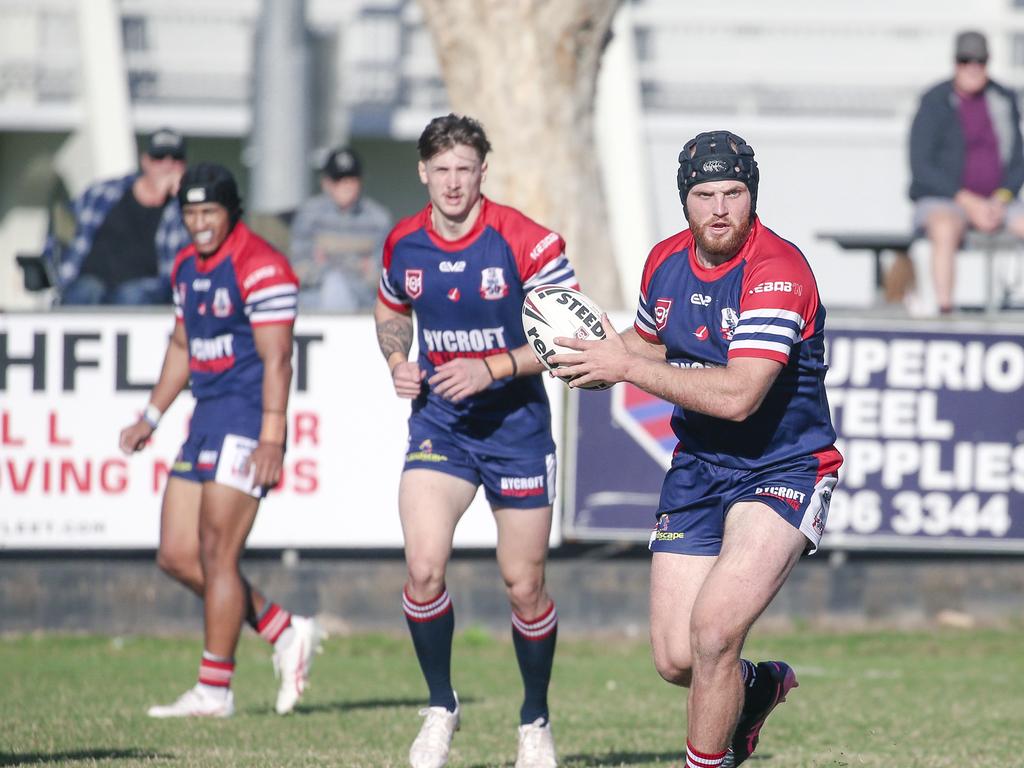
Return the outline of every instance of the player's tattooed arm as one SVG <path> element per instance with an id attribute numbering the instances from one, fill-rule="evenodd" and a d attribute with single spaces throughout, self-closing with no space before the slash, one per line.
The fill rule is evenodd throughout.
<path id="1" fill-rule="evenodd" d="M 410 399 L 418 397 L 421 393 L 422 384 L 426 372 L 420 369 L 416 362 L 407 360 L 411 349 L 413 334 L 413 321 L 412 316 L 395 311 L 378 299 L 374 314 L 378 343 L 387 363 L 396 393 L 399 397 Z"/>
<path id="2" fill-rule="evenodd" d="M 375 311 L 376 330 L 379 347 L 391 370 L 397 364 L 406 360 L 412 344 L 413 334 L 413 321 L 411 315 L 405 315 L 390 309 L 378 301 Z"/>

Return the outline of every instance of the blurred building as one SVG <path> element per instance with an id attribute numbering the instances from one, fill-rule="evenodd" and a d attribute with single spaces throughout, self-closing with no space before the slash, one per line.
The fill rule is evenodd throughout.
<path id="1" fill-rule="evenodd" d="M 684 140 L 700 130 L 727 127 L 744 136 L 756 147 L 763 172 L 759 211 L 776 231 L 801 245 L 814 264 L 829 305 L 864 306 L 872 300 L 871 256 L 844 254 L 814 236 L 822 230 L 906 229 L 909 221 L 905 135 L 920 90 L 952 73 L 952 37 L 959 28 L 978 28 L 990 36 L 992 76 L 1011 86 L 1024 87 L 1024 1 L 978 0 L 968 6 L 958 0 L 837 0 L 833 2 L 735 0 L 725 16 L 713 7 L 686 0 L 627 0 L 626 7 L 629 70 L 637 96 L 642 172 L 633 177 L 650 203 L 652 236 L 659 239 L 684 225 L 674 182 L 677 151 Z M 358 144 L 372 169 L 367 190 L 399 213 L 413 210 L 423 200 L 409 163 L 415 157 L 411 144 L 427 120 L 449 108 L 431 40 L 415 0 L 306 0 L 314 63 L 314 144 L 323 147 L 344 139 Z M 259 0 L 118 0 L 133 124 L 137 134 L 170 124 L 189 135 L 191 156 L 218 159 L 241 171 L 251 120 L 253 37 L 261 4 Z M 76 28 L 77 0 L 0 0 L 0 307 L 32 306 L 20 289 L 13 253 L 37 250 L 48 225 L 47 210 L 58 193 L 73 194 L 75 183 L 57 176 L 54 159 L 83 121 L 80 53 Z M 621 257 L 628 294 L 634 296 L 643 252 Z M 612 205 L 635 193 L 626 184 L 612 190 Z"/>

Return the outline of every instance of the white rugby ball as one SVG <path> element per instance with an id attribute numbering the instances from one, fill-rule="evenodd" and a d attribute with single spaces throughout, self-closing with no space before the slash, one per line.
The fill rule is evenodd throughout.
<path id="1" fill-rule="evenodd" d="M 560 353 L 574 353 L 577 351 L 553 343 L 556 337 L 573 337 L 584 340 L 603 340 L 607 336 L 601 320 L 604 313 L 593 301 L 580 291 L 552 284 L 534 287 L 525 297 L 522 309 L 522 320 L 528 343 L 541 363 L 549 370 L 554 371 L 559 365 L 550 363 L 547 358 Z M 603 390 L 613 386 L 606 382 L 594 382 L 579 387 L 592 390 Z M 573 379 L 562 379 L 567 383 Z"/>

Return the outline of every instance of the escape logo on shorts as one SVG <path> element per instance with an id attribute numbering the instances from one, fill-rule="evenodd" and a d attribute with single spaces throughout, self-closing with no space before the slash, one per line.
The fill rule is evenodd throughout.
<path id="1" fill-rule="evenodd" d="M 422 441 L 419 445 L 416 451 L 408 451 L 406 457 L 406 463 L 418 461 L 435 463 L 448 461 L 448 456 L 434 452 L 432 442 L 429 438 Z"/>
<path id="2" fill-rule="evenodd" d="M 661 514 L 658 519 L 651 536 L 651 541 L 673 541 L 685 539 L 685 532 L 670 530 L 671 524 L 671 518 L 669 514 Z"/>

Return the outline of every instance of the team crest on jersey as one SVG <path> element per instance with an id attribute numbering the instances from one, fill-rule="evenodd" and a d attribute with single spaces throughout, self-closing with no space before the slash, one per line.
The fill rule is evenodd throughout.
<path id="1" fill-rule="evenodd" d="M 508 295 L 509 289 L 503 274 L 503 268 L 499 267 L 490 267 L 482 270 L 482 276 L 480 294 L 483 299 L 490 300 L 498 300 L 503 298 Z"/>
<path id="2" fill-rule="evenodd" d="M 727 307 L 721 310 L 721 328 L 722 338 L 727 341 L 731 341 L 739 322 L 739 318 L 737 312 L 733 308 Z"/>
<path id="3" fill-rule="evenodd" d="M 228 289 L 223 287 L 215 289 L 212 305 L 213 315 L 219 318 L 224 318 L 230 316 L 233 310 L 233 306 Z"/>
<path id="4" fill-rule="evenodd" d="M 405 269 L 405 293 L 412 299 L 416 299 L 422 294 L 423 288 L 423 269 Z"/>
<path id="5" fill-rule="evenodd" d="M 655 324 L 658 331 L 664 330 L 667 324 L 669 314 L 672 304 L 672 299 L 660 298 L 655 302 L 654 313 Z"/>
<path id="6" fill-rule="evenodd" d="M 460 291 L 458 287 L 452 287 L 447 293 L 447 297 L 450 301 L 454 302 L 458 302 L 461 297 Z"/>
<path id="7" fill-rule="evenodd" d="M 709 331 L 706 325 L 700 325 L 692 334 L 700 341 L 704 341 L 708 339 L 709 335 Z"/>

